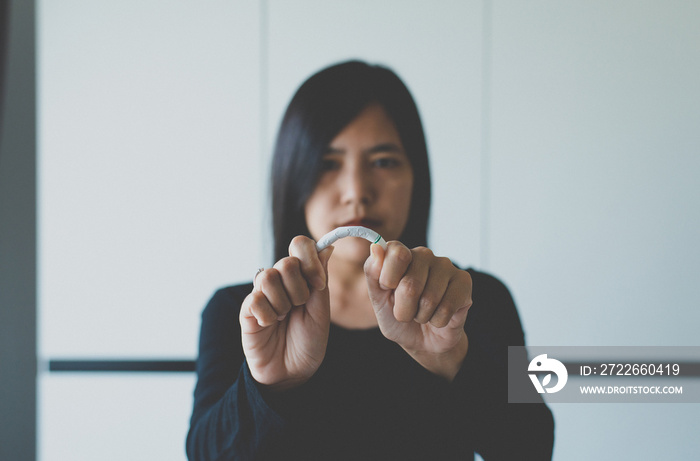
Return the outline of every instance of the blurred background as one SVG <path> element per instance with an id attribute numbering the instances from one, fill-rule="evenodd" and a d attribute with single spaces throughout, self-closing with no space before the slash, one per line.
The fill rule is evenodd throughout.
<path id="1" fill-rule="evenodd" d="M 216 288 L 250 280 L 258 267 L 272 265 L 268 175 L 271 147 L 284 109 L 296 88 L 312 73 L 339 60 L 357 58 L 390 66 L 404 79 L 418 103 L 427 133 L 434 191 L 429 240 L 434 251 L 462 265 L 494 273 L 512 289 L 530 345 L 700 346 L 700 242 L 700 2 L 689 0 L 560 1 L 556 0 L 405 1 L 252 0 L 164 1 L 13 0 L 2 3 L 3 39 L 0 177 L 0 268 L 1 334 L 0 459 L 81 460 L 182 460 L 195 380 L 190 363 L 196 357 L 200 312 Z M 555 404 L 555 459 L 694 459 L 699 451 L 700 404 Z M 105 365 L 121 359 L 157 364 L 143 372 L 58 371 L 69 359 Z"/>

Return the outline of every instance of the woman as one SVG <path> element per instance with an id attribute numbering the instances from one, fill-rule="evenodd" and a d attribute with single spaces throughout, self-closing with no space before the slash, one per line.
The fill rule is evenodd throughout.
<path id="1" fill-rule="evenodd" d="M 253 283 L 218 290 L 203 313 L 197 388 L 187 447 L 189 459 L 471 459 L 475 450 L 488 459 L 550 459 L 553 441 L 553 421 L 546 405 L 507 405 L 506 346 L 525 344 L 519 318 L 507 289 L 495 278 L 473 270 L 462 270 L 426 249 L 430 194 L 430 181 L 425 140 L 416 105 L 402 82 L 391 70 L 354 61 L 328 67 L 307 80 L 292 99 L 280 127 L 273 162 L 273 217 L 276 264 L 256 275 Z M 313 242 L 338 226 L 368 226 L 389 241 L 386 249 L 354 237 L 342 240 L 318 253 Z"/>

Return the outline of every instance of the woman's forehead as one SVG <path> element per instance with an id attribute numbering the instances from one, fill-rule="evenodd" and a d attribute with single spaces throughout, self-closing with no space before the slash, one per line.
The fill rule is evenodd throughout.
<path id="1" fill-rule="evenodd" d="M 395 124 L 381 105 L 377 104 L 371 104 L 364 109 L 330 141 L 329 148 L 334 149 L 341 149 L 344 144 L 353 144 L 359 142 L 372 145 L 387 144 L 393 143 L 402 148 L 399 135 Z"/>

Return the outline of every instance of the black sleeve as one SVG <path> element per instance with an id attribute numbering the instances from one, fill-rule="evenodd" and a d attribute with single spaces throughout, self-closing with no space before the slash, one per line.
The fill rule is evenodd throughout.
<path id="1" fill-rule="evenodd" d="M 469 443 L 486 461 L 499 460 L 551 460 L 554 437 L 554 422 L 551 412 L 544 403 L 532 404 L 509 404 L 507 383 L 508 377 L 508 346 L 521 346 L 525 344 L 522 326 L 513 300 L 507 288 L 498 279 L 486 274 L 470 270 L 473 282 L 473 302 L 465 326 L 469 340 L 469 349 L 463 365 L 453 383 L 453 388 L 458 389 L 457 395 L 459 411 L 471 416 L 463 420 L 468 427 L 462 427 L 462 434 L 468 434 Z"/>
<path id="2" fill-rule="evenodd" d="M 213 296 L 203 312 L 197 366 L 197 382 L 194 394 L 194 404 L 186 445 L 188 459 L 192 461 L 237 459 L 242 460 L 254 459 L 256 453 L 281 431 L 284 425 L 282 418 L 266 404 L 245 362 L 240 337 L 239 311 L 243 299 L 252 289 L 252 284 L 220 289 Z"/>

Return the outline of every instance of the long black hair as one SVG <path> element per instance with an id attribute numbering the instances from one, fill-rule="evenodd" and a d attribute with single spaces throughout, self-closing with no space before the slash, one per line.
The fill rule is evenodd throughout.
<path id="1" fill-rule="evenodd" d="M 426 244 L 431 191 L 428 156 L 424 133 L 417 107 L 408 89 L 398 76 L 388 68 L 359 61 L 348 61 L 331 66 L 316 73 L 303 83 L 292 99 L 282 120 L 275 146 L 271 173 L 273 225 L 276 261 L 288 255 L 288 246 L 296 235 L 310 236 L 305 219 L 304 207 L 318 180 L 322 156 L 332 140 L 370 104 L 375 103 L 381 105 L 395 125 L 412 168 L 414 177 L 412 196 L 408 221 L 400 240 L 410 248 Z"/>

